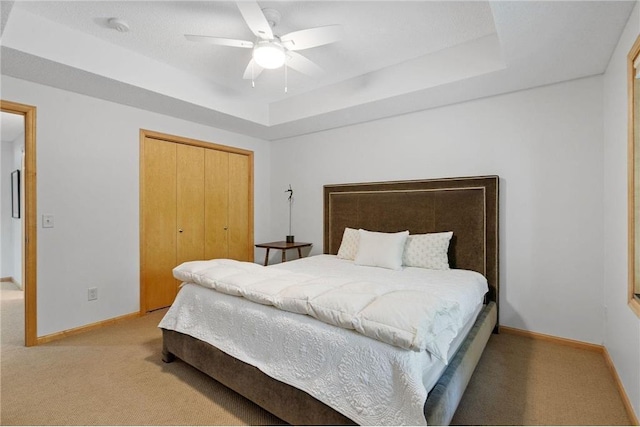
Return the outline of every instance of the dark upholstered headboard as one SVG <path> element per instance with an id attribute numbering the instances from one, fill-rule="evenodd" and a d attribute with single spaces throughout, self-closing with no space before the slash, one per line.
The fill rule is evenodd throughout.
<path id="1" fill-rule="evenodd" d="M 488 300 L 498 301 L 499 278 L 498 259 L 498 176 L 476 177 L 328 185 L 324 185 L 324 254 L 337 254 L 345 227 L 366 229 L 371 231 L 392 232 L 407 230 L 412 234 L 453 231 L 449 252 L 450 267 L 478 271 L 487 278 L 490 290 Z"/>

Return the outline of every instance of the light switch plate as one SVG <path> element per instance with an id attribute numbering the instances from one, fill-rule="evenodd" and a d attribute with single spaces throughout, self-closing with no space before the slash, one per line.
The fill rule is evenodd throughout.
<path id="1" fill-rule="evenodd" d="M 45 228 L 53 228 L 54 226 L 54 216 L 52 215 L 48 215 L 48 214 L 42 216 L 42 227 Z"/>

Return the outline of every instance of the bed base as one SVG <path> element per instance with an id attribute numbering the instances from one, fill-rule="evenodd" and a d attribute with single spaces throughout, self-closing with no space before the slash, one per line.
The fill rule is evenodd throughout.
<path id="1" fill-rule="evenodd" d="M 353 421 L 301 390 L 272 378 L 258 369 L 227 354 L 207 343 L 179 332 L 163 329 L 163 361 L 168 363 L 178 358 L 191 365 L 224 385 L 240 394 L 286 422 L 295 425 L 355 425 Z M 483 308 L 470 332 L 446 370 L 429 394 L 424 407 L 425 417 L 429 425 L 448 425 L 452 418 L 489 338 L 497 322 L 497 310 L 495 302 L 490 302 Z"/>
<path id="2" fill-rule="evenodd" d="M 163 329 L 163 361 L 172 362 L 176 357 L 194 367 L 288 423 L 298 425 L 354 425 L 355 423 L 305 392 L 270 377 L 254 366 L 241 361 L 205 342 L 184 334 L 170 330 Z"/>

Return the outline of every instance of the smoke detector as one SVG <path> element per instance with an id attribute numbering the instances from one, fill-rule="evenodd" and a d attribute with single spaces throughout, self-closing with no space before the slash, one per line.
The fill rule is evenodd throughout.
<path id="1" fill-rule="evenodd" d="M 269 8 L 264 8 L 266 9 L 262 9 L 262 11 L 267 21 L 272 28 L 277 26 L 280 22 L 281 18 L 281 15 L 277 10 Z"/>
<path id="2" fill-rule="evenodd" d="M 128 32 L 129 30 L 129 26 L 124 20 L 117 18 L 110 18 L 108 21 L 108 26 L 113 29 L 117 30 L 119 32 Z"/>

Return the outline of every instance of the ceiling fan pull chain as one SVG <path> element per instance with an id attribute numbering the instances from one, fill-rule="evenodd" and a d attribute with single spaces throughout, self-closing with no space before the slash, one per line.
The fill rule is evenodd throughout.
<path id="1" fill-rule="evenodd" d="M 285 57 L 284 69 L 285 81 L 284 93 L 288 93 L 288 86 L 287 88 L 288 80 L 288 75 L 287 71 L 288 69 L 286 59 Z"/>
<path id="2" fill-rule="evenodd" d="M 254 62 L 252 59 L 251 64 L 251 71 L 252 75 L 251 78 L 252 84 L 252 88 L 255 88 L 254 73 Z"/>

